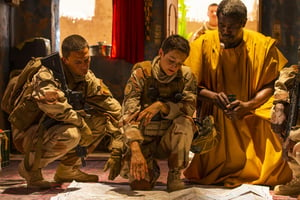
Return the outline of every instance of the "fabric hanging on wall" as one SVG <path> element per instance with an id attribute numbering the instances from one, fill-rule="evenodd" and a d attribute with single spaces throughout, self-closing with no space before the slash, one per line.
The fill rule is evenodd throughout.
<path id="1" fill-rule="evenodd" d="M 135 63 L 144 60 L 144 0 L 113 0 L 113 17 L 112 40 L 112 58 L 124 59 L 126 61 L 134 64 Z"/>

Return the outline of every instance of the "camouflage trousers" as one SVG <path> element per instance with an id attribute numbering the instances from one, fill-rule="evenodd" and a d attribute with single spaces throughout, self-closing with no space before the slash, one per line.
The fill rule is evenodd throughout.
<path id="1" fill-rule="evenodd" d="M 162 134 L 154 135 L 147 135 L 144 130 L 142 132 L 144 140 L 141 145 L 141 149 L 144 156 L 147 162 L 148 170 L 145 180 L 149 181 L 152 184 L 154 184 L 158 178 L 160 174 L 160 169 L 157 160 L 167 160 L 169 169 L 176 169 L 180 170 L 188 166 L 189 158 L 189 152 L 195 128 L 193 122 L 192 118 L 187 116 L 181 116 L 171 121 L 170 126 L 164 131 L 158 129 L 158 133 L 164 132 Z M 134 180 L 130 173 L 130 161 L 131 155 L 130 150 L 124 156 L 122 169 L 120 175 L 124 178 L 128 178 L 130 183 Z"/>
<path id="2" fill-rule="evenodd" d="M 56 125 L 54 125 L 47 129 L 42 135 L 42 154 L 39 165 L 39 168 L 43 168 L 49 164 L 57 159 L 60 159 L 62 164 L 69 166 L 77 166 L 81 165 L 81 159 L 76 155 L 75 148 L 79 143 L 81 139 L 81 134 L 79 129 L 75 126 L 71 124 L 63 124 L 59 123 Z M 36 150 L 36 145 L 38 141 L 38 124 L 32 126 L 24 132 L 17 129 L 13 128 L 13 141 L 15 146 L 17 150 L 23 153 L 30 151 L 29 158 L 29 164 L 32 165 L 33 164 Z M 85 120 L 91 129 L 93 134 L 90 141 L 84 142 L 89 145 L 87 147 L 87 152 L 90 153 L 94 151 L 94 150 L 108 132 L 111 127 L 107 126 L 112 124 L 107 122 L 107 118 L 104 116 L 94 116 L 91 118 Z"/>
<path id="3" fill-rule="evenodd" d="M 296 155 L 293 155 L 291 151 L 288 151 L 288 164 L 292 171 L 294 177 L 300 178 L 300 152 L 296 153 Z M 300 128 L 298 124 L 297 128 L 294 129 L 290 131 L 290 135 L 289 137 L 295 144 L 296 145 L 300 145 Z"/>

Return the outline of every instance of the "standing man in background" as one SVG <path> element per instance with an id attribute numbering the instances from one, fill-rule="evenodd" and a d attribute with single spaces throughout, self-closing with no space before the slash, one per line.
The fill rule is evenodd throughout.
<path id="1" fill-rule="evenodd" d="M 191 42 L 197 39 L 200 35 L 204 34 L 206 30 L 213 30 L 217 29 L 218 21 L 216 12 L 217 12 L 218 5 L 217 3 L 213 3 L 208 6 L 207 15 L 208 17 L 208 21 L 203 22 L 202 26 L 198 29 L 195 32 L 192 36 L 190 40 Z"/>

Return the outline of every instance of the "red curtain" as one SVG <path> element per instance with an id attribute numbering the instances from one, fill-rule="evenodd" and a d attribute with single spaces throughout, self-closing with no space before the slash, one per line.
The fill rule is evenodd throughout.
<path id="1" fill-rule="evenodd" d="M 113 0 L 113 17 L 112 40 L 112 58 L 124 59 L 126 61 L 134 64 L 135 63 L 144 60 L 144 0 Z"/>

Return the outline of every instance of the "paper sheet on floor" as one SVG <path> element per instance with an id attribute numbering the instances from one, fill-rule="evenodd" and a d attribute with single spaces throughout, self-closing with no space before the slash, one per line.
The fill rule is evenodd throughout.
<path id="1" fill-rule="evenodd" d="M 234 189 L 227 189 L 216 187 L 210 187 L 195 185 L 183 190 L 173 192 L 169 193 L 165 191 L 166 186 L 157 186 L 151 191 L 132 191 L 128 185 L 111 184 L 97 183 L 85 183 L 77 182 L 73 181 L 65 191 L 51 198 L 51 200 L 72 200 L 79 199 L 83 200 L 88 199 L 88 200 L 99 199 L 103 200 L 138 199 L 150 200 L 154 199 L 165 200 L 224 200 L 272 200 L 272 196 L 270 195 L 268 187 L 244 184 Z"/>

